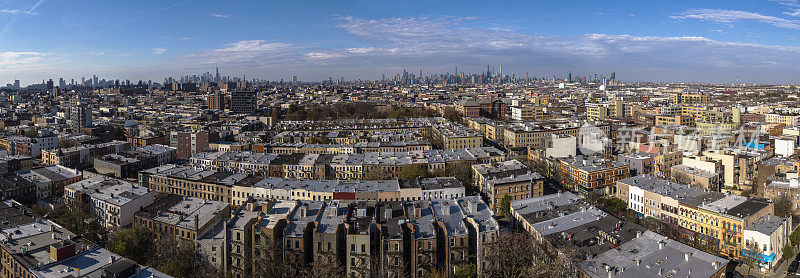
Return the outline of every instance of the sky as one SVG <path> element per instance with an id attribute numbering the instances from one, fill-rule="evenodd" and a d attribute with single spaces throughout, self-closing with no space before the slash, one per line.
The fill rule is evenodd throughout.
<path id="1" fill-rule="evenodd" d="M 724 83 L 800 83 L 800 0 L 692 1 L 567 1 L 446 1 L 442 0 L 408 1 L 331 1 L 147 0 L 127 1 L 105 0 L 0 0 L 0 86 L 19 78 L 23 84 L 40 83 L 42 79 L 73 78 L 95 75 L 107 79 L 163 81 L 166 76 L 176 77 L 214 71 L 217 66 L 223 75 L 272 80 L 291 80 L 293 75 L 303 82 L 334 78 L 375 80 L 402 72 L 444 73 L 485 71 L 488 64 L 504 73 L 540 77 L 565 77 L 568 70 L 575 76 L 595 74 L 608 76 L 613 71 L 621 81 L 709 82 Z"/>

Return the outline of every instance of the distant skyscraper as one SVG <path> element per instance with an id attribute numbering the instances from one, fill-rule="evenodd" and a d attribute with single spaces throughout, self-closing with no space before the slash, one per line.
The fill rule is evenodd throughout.
<path id="1" fill-rule="evenodd" d="M 221 81 L 220 75 L 218 67 L 216 67 L 215 82 L 218 83 Z"/>
<path id="2" fill-rule="evenodd" d="M 572 82 L 572 78 L 571 71 L 568 71 L 568 75 L 567 80 L 568 82 Z"/>
<path id="3" fill-rule="evenodd" d="M 297 81 L 297 76 L 293 76 L 292 79 L 293 84 L 296 84 L 298 80 Z"/>
<path id="4" fill-rule="evenodd" d="M 16 89 L 20 89 L 21 87 L 20 81 L 19 80 L 15 80 L 14 83 L 14 88 Z"/>
<path id="5" fill-rule="evenodd" d="M 610 76 L 611 81 L 612 80 L 615 80 L 615 72 L 612 72 Z"/>
<path id="6" fill-rule="evenodd" d="M 98 78 L 96 75 L 93 75 L 92 81 L 93 81 L 92 85 L 93 87 L 97 87 L 99 85 Z"/>
<path id="7" fill-rule="evenodd" d="M 46 90 L 49 91 L 53 90 L 54 87 L 54 83 L 52 79 L 51 79 L 47 81 L 46 86 Z"/>

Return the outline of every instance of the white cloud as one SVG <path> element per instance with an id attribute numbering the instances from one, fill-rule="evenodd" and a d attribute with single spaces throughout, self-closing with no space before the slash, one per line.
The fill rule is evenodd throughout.
<path id="1" fill-rule="evenodd" d="M 164 53 L 168 50 L 165 48 L 155 48 L 152 50 L 154 54 L 159 55 Z"/>
<path id="2" fill-rule="evenodd" d="M 751 12 L 734 10 L 714 9 L 693 9 L 685 12 L 679 15 L 669 16 L 673 19 L 696 19 L 704 21 L 709 21 L 719 23 L 729 23 L 745 21 L 754 21 L 772 25 L 777 27 L 800 30 L 800 21 L 787 19 Z"/>
<path id="3" fill-rule="evenodd" d="M 220 64 L 222 63 L 234 65 L 241 67 L 254 67 L 263 66 L 270 63 L 288 63 L 299 60 L 302 56 L 296 47 L 291 44 L 278 42 L 268 42 L 264 40 L 245 40 L 224 45 L 224 47 L 194 54 L 179 58 L 177 62 L 182 62 L 185 64 Z"/>
<path id="4" fill-rule="evenodd" d="M 0 9 L 0 13 L 10 14 L 19 15 L 17 14 L 32 15 L 39 15 L 39 13 L 31 10 L 27 10 L 9 9 Z"/>
<path id="5" fill-rule="evenodd" d="M 517 32 L 513 28 L 477 27 L 476 20 L 464 18 L 398 18 L 370 19 L 343 17 L 335 26 L 360 41 L 358 47 L 324 48 L 261 40 L 246 40 L 227 44 L 219 48 L 179 58 L 175 66 L 200 68 L 207 65 L 223 64 L 246 73 L 269 73 L 282 78 L 286 72 L 298 72 L 310 78 L 326 78 L 330 76 L 351 76 L 361 78 L 379 78 L 381 73 L 397 72 L 406 69 L 423 68 L 425 72 L 439 72 L 450 71 L 454 65 L 465 71 L 483 71 L 487 64 L 502 64 L 506 72 L 515 72 L 519 75 L 527 71 L 539 77 L 572 68 L 575 75 L 575 69 L 600 73 L 614 71 L 630 80 L 728 81 L 732 73 L 744 73 L 756 80 L 773 80 L 780 74 L 791 81 L 789 73 L 800 69 L 800 47 L 772 46 L 745 43 L 720 41 L 698 36 L 659 37 L 618 34 L 587 34 L 573 37 L 555 36 L 541 36 Z"/>
<path id="6" fill-rule="evenodd" d="M 208 15 L 210 16 L 221 19 L 228 19 L 233 17 L 233 15 L 227 14 L 213 13 Z"/>
<path id="7" fill-rule="evenodd" d="M 50 55 L 50 53 L 34 52 L 0 52 L 0 69 L 11 69 L 20 68 L 33 65 L 41 62 L 44 58 L 44 56 Z"/>
<path id="8" fill-rule="evenodd" d="M 797 17 L 800 16 L 800 9 L 792 9 L 791 11 L 785 12 L 784 13 L 784 14 Z"/>

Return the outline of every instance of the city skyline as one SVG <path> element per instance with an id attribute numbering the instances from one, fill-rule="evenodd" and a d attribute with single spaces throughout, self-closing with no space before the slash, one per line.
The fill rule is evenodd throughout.
<path id="1" fill-rule="evenodd" d="M 633 3 L 622 1 L 587 2 L 575 1 L 554 3 L 538 1 L 498 4 L 479 2 L 365 2 L 329 3 L 322 1 L 311 4 L 244 2 L 231 4 L 206 1 L 141 1 L 134 3 L 31 1 L 4 0 L 0 9 L 0 84 L 7 84 L 19 78 L 24 86 L 52 78 L 102 75 L 110 79 L 155 80 L 204 72 L 218 66 L 231 75 L 273 80 L 321 81 L 329 78 L 380 80 L 382 75 L 400 72 L 452 73 L 455 66 L 466 72 L 482 72 L 486 64 L 503 65 L 505 72 L 541 77 L 562 76 L 569 71 L 577 75 L 615 72 L 626 81 L 665 81 L 735 83 L 794 83 L 800 51 L 796 34 L 800 27 L 800 3 L 792 0 L 743 2 L 735 3 L 717 1 L 698 3 L 679 1 L 652 3 Z"/>

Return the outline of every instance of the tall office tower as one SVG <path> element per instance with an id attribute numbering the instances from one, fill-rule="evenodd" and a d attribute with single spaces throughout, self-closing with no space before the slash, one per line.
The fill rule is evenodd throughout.
<path id="1" fill-rule="evenodd" d="M 46 90 L 48 91 L 52 91 L 54 87 L 54 83 L 52 79 L 50 79 L 50 80 L 46 82 Z"/>
<path id="2" fill-rule="evenodd" d="M 221 81 L 220 75 L 218 67 L 216 67 L 215 82 L 218 83 Z"/>
<path id="3" fill-rule="evenodd" d="M 20 81 L 19 80 L 15 80 L 14 83 L 14 88 L 16 89 L 20 89 L 21 87 Z"/>
<path id="4" fill-rule="evenodd" d="M 93 87 L 97 87 L 99 85 L 98 82 L 98 77 L 95 75 L 93 75 L 92 81 L 93 81 L 92 85 Z"/>
<path id="5" fill-rule="evenodd" d="M 297 84 L 297 80 L 298 82 L 297 77 L 298 76 L 293 76 L 292 79 L 293 84 Z"/>
<path id="6" fill-rule="evenodd" d="M 84 86 L 86 85 L 85 77 L 81 77 L 81 84 L 79 85 Z"/>
<path id="7" fill-rule="evenodd" d="M 612 72 L 610 76 L 611 81 L 612 80 L 615 80 L 615 72 Z"/>
<path id="8" fill-rule="evenodd" d="M 572 82 L 572 78 L 571 71 L 568 71 L 568 76 L 567 80 L 568 82 Z"/>
<path id="9" fill-rule="evenodd" d="M 242 113 L 249 114 L 254 113 L 257 107 L 257 95 L 255 91 L 238 91 L 231 93 L 231 111 L 235 113 Z"/>
<path id="10" fill-rule="evenodd" d="M 66 83 L 64 79 L 63 78 L 59 78 L 59 87 L 63 88 L 66 87 Z"/>

